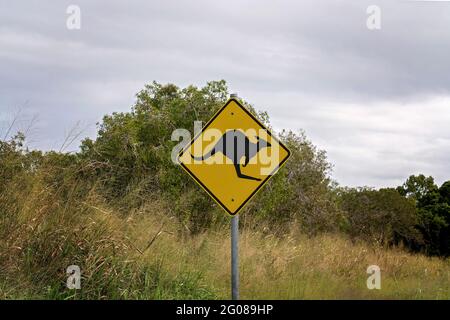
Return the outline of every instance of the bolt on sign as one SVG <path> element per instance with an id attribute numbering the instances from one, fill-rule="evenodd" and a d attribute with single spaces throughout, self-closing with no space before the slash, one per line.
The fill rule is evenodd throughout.
<path id="1" fill-rule="evenodd" d="M 181 165 L 204 190 L 224 209 L 231 215 L 237 214 L 243 207 L 279 169 L 286 161 L 290 155 L 290 151 L 254 116 L 237 99 L 231 98 L 213 117 L 204 127 L 200 133 L 179 153 L 178 160 Z"/>

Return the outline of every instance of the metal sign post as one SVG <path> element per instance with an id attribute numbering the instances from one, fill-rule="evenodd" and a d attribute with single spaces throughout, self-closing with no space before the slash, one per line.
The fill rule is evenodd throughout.
<path id="1" fill-rule="evenodd" d="M 239 215 L 237 214 L 232 217 L 231 222 L 231 289 L 232 293 L 231 296 L 232 300 L 239 300 Z M 237 93 L 230 94 L 230 98 L 234 98 L 237 99 L 238 97 Z"/>
<path id="2" fill-rule="evenodd" d="M 234 215 L 231 220 L 231 280 L 232 296 L 232 300 L 239 300 L 239 215 Z"/>

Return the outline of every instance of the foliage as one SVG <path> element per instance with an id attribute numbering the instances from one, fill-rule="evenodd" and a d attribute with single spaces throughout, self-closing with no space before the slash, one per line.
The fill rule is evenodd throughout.
<path id="1" fill-rule="evenodd" d="M 345 212 L 345 216 L 348 223 L 347 228 L 347 232 L 354 238 L 364 239 L 372 243 L 387 244 L 398 244 L 402 242 L 406 244 L 413 243 L 421 243 L 421 238 L 420 234 L 416 228 L 417 222 L 417 218 L 416 209 L 413 202 L 403 197 L 394 189 L 385 188 L 385 189 L 376 190 L 365 188 L 349 189 L 343 190 L 340 199 L 341 208 Z"/>
<path id="2" fill-rule="evenodd" d="M 303 131 L 298 134 L 291 131 L 284 131 L 278 136 L 291 151 L 291 157 L 284 167 L 271 179 L 264 189 L 248 207 L 246 211 L 254 217 L 259 217 L 266 221 L 272 221 L 277 230 L 285 232 L 282 227 L 284 223 L 300 227 L 303 232 L 311 235 L 326 231 L 336 231 L 339 226 L 340 216 L 336 204 L 332 187 L 332 182 L 329 176 L 332 167 L 327 160 L 325 152 L 316 148 L 306 137 Z M 243 216 L 248 214 L 244 211 Z"/>
<path id="3" fill-rule="evenodd" d="M 418 228 L 422 232 L 425 243 L 425 248 L 415 246 L 414 249 L 423 249 L 430 254 L 450 256 L 450 181 L 445 182 L 440 188 L 434 183 L 434 178 L 422 175 L 417 176 L 410 176 L 404 184 L 398 188 L 399 192 L 409 198 L 415 201 L 419 217 Z"/>
<path id="4" fill-rule="evenodd" d="M 112 201 L 120 199 L 122 206 L 126 198 L 128 208 L 140 206 L 150 197 L 161 197 L 174 204 L 168 214 L 176 217 L 193 233 L 199 232 L 215 224 L 224 222 L 223 216 L 213 201 L 175 165 L 170 161 L 172 149 L 178 141 L 171 141 L 172 130 L 179 128 L 187 128 L 193 134 L 194 121 L 206 122 L 225 102 L 229 94 L 224 81 L 210 82 L 203 88 L 191 86 L 181 89 L 172 84 L 164 85 L 153 82 L 137 94 L 137 100 L 131 112 L 114 114 L 104 117 L 99 126 L 98 136 L 95 140 L 87 139 L 82 142 L 79 158 L 88 163 L 84 175 L 102 185 L 103 195 Z M 330 230 L 336 227 L 336 209 L 332 198 L 331 185 L 329 174 L 331 168 L 324 151 L 319 150 L 307 140 L 304 133 L 282 132 L 280 137 L 289 147 L 293 153 L 292 158 L 285 167 L 271 181 L 246 210 L 255 219 L 271 219 L 279 231 L 295 219 L 306 232 L 313 234 L 321 230 Z M 270 126 L 269 118 L 266 112 L 256 112 L 252 106 L 244 102 L 266 125 Z"/>

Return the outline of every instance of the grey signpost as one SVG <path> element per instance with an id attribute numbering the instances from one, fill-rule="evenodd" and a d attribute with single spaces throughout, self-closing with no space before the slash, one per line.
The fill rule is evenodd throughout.
<path id="1" fill-rule="evenodd" d="M 239 248 L 238 244 L 239 240 L 239 215 L 237 214 L 231 218 L 231 278 L 232 296 L 232 300 L 239 300 L 239 254 L 238 250 Z"/>
<path id="2" fill-rule="evenodd" d="M 238 253 L 239 245 L 239 215 L 237 214 L 232 217 L 231 222 L 231 280 L 232 300 L 239 300 L 239 251 Z M 230 96 L 232 98 L 238 98 L 237 94 L 235 93 Z"/>

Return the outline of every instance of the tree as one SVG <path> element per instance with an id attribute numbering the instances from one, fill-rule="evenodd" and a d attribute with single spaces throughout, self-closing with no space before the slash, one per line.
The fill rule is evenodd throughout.
<path id="1" fill-rule="evenodd" d="M 417 176 L 411 175 L 402 186 L 398 187 L 397 189 L 399 193 L 408 198 L 414 199 L 414 201 L 432 201 L 436 198 L 432 196 L 434 192 L 437 195 L 438 188 L 435 184 L 432 176 L 426 177 L 422 174 Z M 424 197 L 428 197 L 428 199 L 424 199 Z"/>
<path id="2" fill-rule="evenodd" d="M 282 131 L 279 137 L 291 151 L 291 157 L 284 167 L 264 186 L 264 191 L 259 193 L 253 201 L 244 210 L 250 211 L 248 215 L 244 213 L 243 217 L 249 216 L 258 217 L 265 221 L 270 221 L 280 233 L 286 232 L 284 227 L 298 227 L 305 233 L 312 235 L 326 231 L 335 231 L 339 228 L 340 216 L 336 205 L 335 196 L 332 188 L 333 182 L 330 177 L 332 167 L 327 159 L 325 151 L 317 149 L 306 137 L 305 133 L 301 131 L 297 133 L 290 131 Z"/>
<path id="3" fill-rule="evenodd" d="M 171 141 L 171 132 L 178 128 L 189 129 L 192 136 L 194 121 L 207 122 L 219 108 L 223 106 L 229 95 L 226 84 L 224 80 L 209 82 L 203 89 L 192 86 L 180 88 L 172 84 L 162 85 L 155 82 L 146 86 L 137 95 L 137 101 L 130 112 L 116 113 L 104 117 L 99 126 L 98 135 L 95 140 L 87 139 L 83 141 L 79 157 L 86 162 L 84 176 L 102 184 L 101 192 L 110 202 L 128 200 L 128 205 L 138 206 L 151 197 L 163 198 L 170 203 L 171 214 L 177 217 L 192 231 L 196 232 L 208 227 L 215 221 L 224 221 L 224 216 L 213 200 L 190 179 L 186 178 L 184 172 L 170 161 L 172 149 L 177 142 Z M 265 223 L 276 223 L 280 228 L 294 221 L 309 233 L 336 228 L 336 208 L 331 189 L 331 181 L 329 177 L 331 166 L 328 162 L 324 151 L 319 150 L 305 137 L 304 133 L 282 132 L 279 137 L 291 148 L 292 156 L 284 168 L 270 181 L 245 210 L 251 211 L 252 219 L 264 218 Z M 270 127 L 269 116 L 264 112 L 257 112 L 249 103 L 243 102 L 264 124 Z"/>
<path id="4" fill-rule="evenodd" d="M 410 176 L 404 184 L 396 189 L 406 197 L 414 200 L 417 210 L 418 220 L 417 229 L 421 231 L 424 242 L 422 246 L 412 247 L 416 250 L 423 250 L 432 255 L 441 255 L 448 256 L 450 252 L 450 181 L 445 182 L 440 188 L 435 184 L 433 177 L 426 177 L 422 174 L 417 176 Z"/>
<path id="5" fill-rule="evenodd" d="M 417 224 L 417 216 L 415 207 L 412 201 L 401 196 L 395 189 L 390 188 L 375 190 L 366 188 L 352 189 L 343 189 L 340 194 L 340 207 L 343 211 L 347 221 L 347 225 L 346 230 L 350 235 L 354 239 L 358 238 L 381 244 L 397 244 L 402 242 L 406 244 L 420 242 L 421 238 L 420 234 L 415 227 Z"/>
<path id="6" fill-rule="evenodd" d="M 450 205 L 450 181 L 447 181 L 446 183 L 445 181 L 439 189 L 439 192 L 441 197 L 441 201 Z"/>

